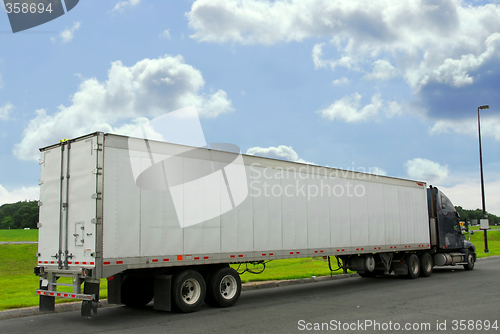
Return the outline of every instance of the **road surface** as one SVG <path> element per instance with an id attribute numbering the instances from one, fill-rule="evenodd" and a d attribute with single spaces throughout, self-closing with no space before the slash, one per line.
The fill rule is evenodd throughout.
<path id="1" fill-rule="evenodd" d="M 477 326 L 489 323 L 500 325 L 500 290 L 497 285 L 500 274 L 500 258 L 479 261 L 474 271 L 465 271 L 461 267 L 436 269 L 431 277 L 411 280 L 394 277 L 366 278 L 357 277 L 331 281 L 243 292 L 237 305 L 231 308 L 221 309 L 204 306 L 198 313 L 182 314 L 154 311 L 151 306 L 141 309 L 131 309 L 121 306 L 102 308 L 94 319 L 81 318 L 78 311 L 35 316 L 0 321 L 2 333 L 137 333 L 288 333 L 307 332 L 316 325 L 332 333 L 459 333 L 500 333 L 500 328 L 482 332 Z M 402 328 L 409 325 L 409 330 L 394 331 L 396 323 Z M 354 330 L 337 330 L 347 325 Z M 460 319 L 467 330 L 460 330 Z M 373 326 L 365 326 L 371 322 Z"/>

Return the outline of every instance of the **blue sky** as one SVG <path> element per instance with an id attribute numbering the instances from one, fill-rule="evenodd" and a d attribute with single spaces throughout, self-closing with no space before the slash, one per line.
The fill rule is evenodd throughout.
<path id="1" fill-rule="evenodd" d="M 190 106 L 198 108 L 207 143 L 226 142 L 238 145 L 242 152 L 356 170 L 375 168 L 384 175 L 421 180 L 440 187 L 455 204 L 472 210 L 481 206 L 477 128 L 477 106 L 489 103 L 491 109 L 480 111 L 487 210 L 498 215 L 500 210 L 500 4 L 480 1 L 341 1 L 312 0 L 290 1 L 217 0 L 177 1 L 144 0 L 114 1 L 84 0 L 68 13 L 50 22 L 23 32 L 12 34 L 5 10 L 0 13 L 0 204 L 38 198 L 38 148 L 69 138 L 96 131 L 129 134 L 140 124 L 171 111 Z"/>

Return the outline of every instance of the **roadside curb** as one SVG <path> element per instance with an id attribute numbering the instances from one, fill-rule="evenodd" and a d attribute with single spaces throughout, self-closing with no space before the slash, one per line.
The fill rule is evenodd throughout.
<path id="1" fill-rule="evenodd" d="M 248 291 L 262 289 L 273 288 L 282 286 L 286 286 L 304 284 L 349 278 L 360 276 L 357 274 L 340 274 L 342 275 L 325 276 L 321 276 L 301 279 L 281 280 L 242 283 L 242 291 Z M 38 306 L 1 311 L 0 312 L 0 320 L 11 319 L 15 318 L 46 314 L 50 314 L 53 312 L 40 312 Z M 74 311 L 79 311 L 81 306 L 81 302 L 71 302 L 69 303 L 55 304 L 55 313 L 69 312 Z M 99 300 L 99 308 L 102 308 L 112 306 L 118 306 L 108 304 L 107 300 Z"/>
<path id="2" fill-rule="evenodd" d="M 327 281 L 354 277 L 358 277 L 359 275 L 355 273 L 351 274 L 344 274 L 329 276 L 314 276 L 310 278 L 299 279 L 283 280 L 266 281 L 258 282 L 250 282 L 242 284 L 242 291 L 246 291 L 262 289 L 272 288 L 284 286 L 296 285 Z"/>
<path id="3" fill-rule="evenodd" d="M 305 284 L 328 281 L 332 280 L 345 279 L 360 276 L 356 273 L 351 274 L 344 274 L 329 276 L 321 276 L 301 279 L 281 280 L 249 282 L 242 284 L 242 291 L 247 291 L 264 289 L 295 285 Z M 48 314 L 53 312 L 40 312 L 37 306 L 1 311 L 0 312 L 0 320 L 31 316 L 35 315 Z M 55 313 L 69 312 L 74 311 L 79 311 L 81 306 L 81 302 L 73 302 L 69 303 L 55 304 Z M 500 254 L 496 256 L 491 256 L 477 259 L 477 261 L 485 261 L 500 258 Z M 99 303 L 99 308 L 102 308 L 112 306 L 116 306 L 108 304 L 107 300 L 101 300 Z"/>

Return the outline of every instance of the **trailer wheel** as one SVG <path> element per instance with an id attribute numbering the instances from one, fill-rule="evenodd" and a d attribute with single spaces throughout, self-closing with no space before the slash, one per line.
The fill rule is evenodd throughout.
<path id="1" fill-rule="evenodd" d="M 424 253 L 419 256 L 420 266 L 420 276 L 423 277 L 430 277 L 433 271 L 433 261 L 431 255 L 428 253 Z"/>
<path id="2" fill-rule="evenodd" d="M 210 275 L 207 284 L 207 293 L 205 301 L 208 304 L 212 306 L 223 307 L 229 307 L 234 305 L 240 297 L 241 291 L 241 280 L 239 275 L 233 268 L 227 267 L 215 269 Z"/>
<path id="3" fill-rule="evenodd" d="M 408 271 L 407 278 L 415 279 L 419 277 L 420 271 L 420 262 L 418 257 L 414 254 L 410 254 L 405 257 L 406 263 L 408 267 Z"/>
<path id="4" fill-rule="evenodd" d="M 194 270 L 186 270 L 181 272 L 180 272 L 173 277 L 172 292 L 172 296 L 174 303 L 174 308 L 178 311 L 186 313 L 197 311 L 202 305 L 204 301 L 206 293 L 206 287 L 205 282 L 201 274 Z"/>
<path id="5" fill-rule="evenodd" d="M 154 293 L 153 288 L 154 284 L 153 280 L 149 278 L 129 276 L 125 276 L 122 283 L 121 288 L 121 303 L 125 305 L 131 307 L 142 307 L 146 305 L 153 299 Z"/>
<path id="6" fill-rule="evenodd" d="M 474 269 L 475 261 L 475 255 L 472 249 L 468 249 L 467 262 L 468 263 L 463 265 L 463 266 L 465 270 L 472 270 Z"/>

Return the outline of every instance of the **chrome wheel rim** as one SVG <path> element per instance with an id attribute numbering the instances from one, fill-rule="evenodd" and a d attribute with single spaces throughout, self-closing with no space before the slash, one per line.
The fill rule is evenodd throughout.
<path id="1" fill-rule="evenodd" d="M 199 299 L 201 295 L 201 288 L 200 284 L 197 280 L 193 278 L 190 278 L 185 281 L 184 282 L 181 288 L 181 293 L 182 299 L 186 304 L 191 305 L 196 303 Z"/>
<path id="2" fill-rule="evenodd" d="M 222 278 L 222 279 L 220 283 L 220 293 L 223 298 L 227 300 L 231 299 L 236 295 L 237 291 L 237 282 L 235 278 L 231 275 L 227 275 Z"/>

